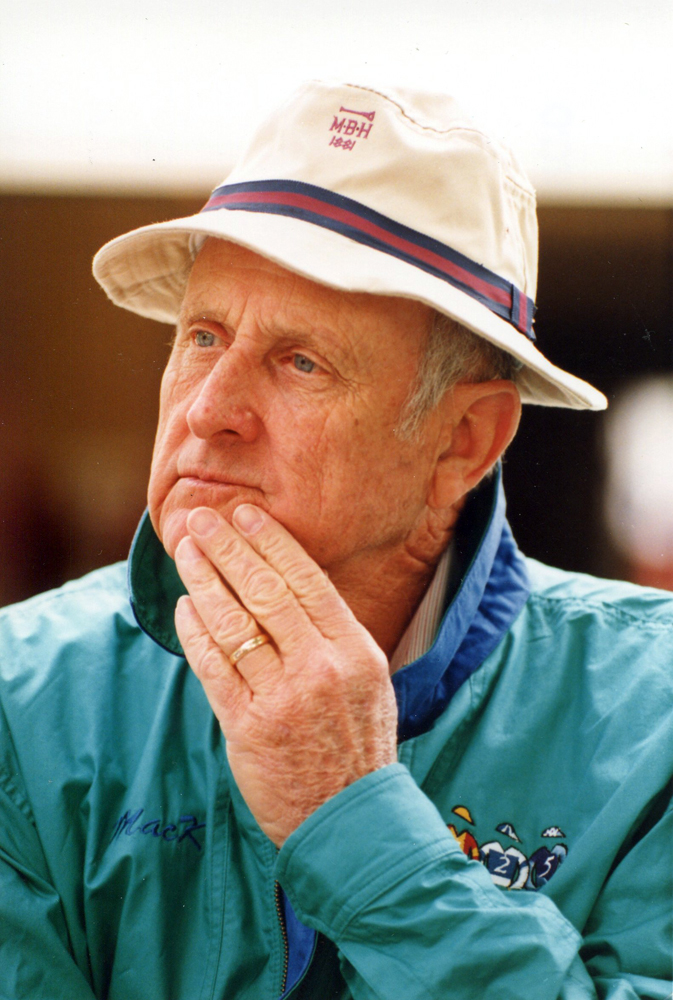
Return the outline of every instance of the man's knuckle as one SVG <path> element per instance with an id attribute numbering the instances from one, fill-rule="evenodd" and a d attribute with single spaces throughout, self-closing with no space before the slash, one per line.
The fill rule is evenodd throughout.
<path id="1" fill-rule="evenodd" d="M 251 566 L 245 576 L 244 585 L 244 593 L 249 600 L 257 605 L 276 606 L 282 603 L 287 599 L 288 593 L 285 583 L 277 574 L 264 565 Z"/>
<path id="2" fill-rule="evenodd" d="M 302 594 L 311 594 L 317 596 L 323 595 L 329 586 L 327 578 L 320 574 L 316 574 L 315 568 L 311 564 L 307 564 L 306 561 L 297 561 L 288 568 L 287 577 L 291 579 L 293 588 Z"/>
<path id="3" fill-rule="evenodd" d="M 317 690 L 328 689 L 331 693 L 336 693 L 341 686 L 342 682 L 342 671 L 337 663 L 333 659 L 326 657 L 314 657 L 310 663 L 310 685 L 312 689 Z"/>
<path id="4" fill-rule="evenodd" d="M 287 540 L 280 534 L 273 534 L 266 539 L 265 544 L 265 555 L 274 557 L 283 555 L 287 547 Z"/>
<path id="5" fill-rule="evenodd" d="M 218 638 L 233 637 L 241 636 L 250 629 L 251 616 L 241 608 L 220 608 L 215 616 L 214 628 Z"/>
<path id="6" fill-rule="evenodd" d="M 224 534 L 218 539 L 217 546 L 217 554 L 222 561 L 226 563 L 234 559 L 240 558 L 243 551 L 240 539 L 234 535 Z"/>
<path id="7" fill-rule="evenodd" d="M 188 659 L 198 677 L 205 683 L 209 683 L 216 679 L 221 674 L 222 666 L 222 654 L 211 645 L 205 645 L 194 655 Z"/>

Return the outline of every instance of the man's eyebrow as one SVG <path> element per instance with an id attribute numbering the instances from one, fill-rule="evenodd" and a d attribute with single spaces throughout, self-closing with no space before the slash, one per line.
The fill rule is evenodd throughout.
<path id="1" fill-rule="evenodd" d="M 177 323 L 178 327 L 197 321 L 200 319 L 205 320 L 216 318 L 208 314 L 212 311 L 197 303 L 186 303 L 184 300 L 177 317 Z M 221 316 L 218 321 L 222 320 Z"/>

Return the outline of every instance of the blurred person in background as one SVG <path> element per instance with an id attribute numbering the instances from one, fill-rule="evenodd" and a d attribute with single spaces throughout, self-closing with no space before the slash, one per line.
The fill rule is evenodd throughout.
<path id="1" fill-rule="evenodd" d="M 6 996 L 40 998 L 349 998 L 663 998 L 671 994 L 671 777 L 673 769 L 673 600 L 661 592 L 565 573 L 528 560 L 519 552 L 506 522 L 500 459 L 517 430 L 521 402 L 599 410 L 606 405 L 602 393 L 550 363 L 536 347 L 533 324 L 538 251 L 534 191 L 511 153 L 476 127 L 448 97 L 313 83 L 305 85 L 260 128 L 242 159 L 197 216 L 145 227 L 110 242 L 96 257 L 95 274 L 113 302 L 178 327 L 163 383 L 147 511 L 138 529 L 127 566 L 115 565 L 1 613 L 0 979 Z"/>
<path id="2" fill-rule="evenodd" d="M 614 546 L 624 561 L 626 577 L 640 584 L 673 590 L 673 377 L 660 376 L 645 378 L 623 390 L 612 407 L 606 430 L 607 479 L 605 501 L 606 520 Z"/>

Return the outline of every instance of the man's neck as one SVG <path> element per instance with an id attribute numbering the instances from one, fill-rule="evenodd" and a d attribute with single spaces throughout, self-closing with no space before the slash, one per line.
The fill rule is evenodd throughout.
<path id="1" fill-rule="evenodd" d="M 453 535 L 453 525 L 436 540 L 432 554 L 427 549 L 407 544 L 390 551 L 368 551 L 342 565 L 329 568 L 330 579 L 358 619 L 367 629 L 390 659 L 422 600 L 432 580 L 441 555 L 450 543 Z"/>
<path id="2" fill-rule="evenodd" d="M 451 567 L 455 557 L 452 543 L 443 553 L 438 563 L 434 574 L 418 607 L 389 660 L 391 675 L 425 654 L 434 643 L 446 607 Z"/>

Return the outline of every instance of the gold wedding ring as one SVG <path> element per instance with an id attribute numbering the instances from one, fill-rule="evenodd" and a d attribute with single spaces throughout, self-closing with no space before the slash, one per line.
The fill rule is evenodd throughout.
<path id="1" fill-rule="evenodd" d="M 269 635 L 262 633 L 246 641 L 235 650 L 229 657 L 231 664 L 234 665 L 244 656 L 255 649 L 271 641 Z"/>

